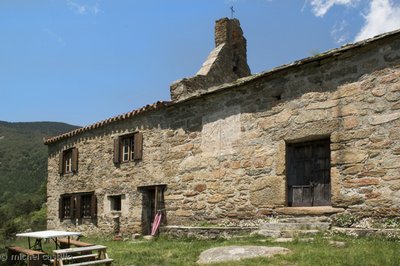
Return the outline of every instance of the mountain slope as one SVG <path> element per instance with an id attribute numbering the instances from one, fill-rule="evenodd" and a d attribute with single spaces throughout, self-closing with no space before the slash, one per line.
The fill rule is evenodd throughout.
<path id="1" fill-rule="evenodd" d="M 56 135 L 75 129 L 79 127 L 62 123 L 50 122 L 8 123 L 0 120 L 0 230 L 10 227 L 10 223 L 19 216 L 28 215 L 32 212 L 40 209 L 45 201 L 46 197 L 46 186 L 45 182 L 47 175 L 47 148 L 43 143 L 43 138 Z M 13 227 L 12 229 L 21 229 Z"/>
<path id="2" fill-rule="evenodd" d="M 0 121 L 0 204 L 7 200 L 9 193 L 23 192 L 24 193 L 30 193 L 37 190 L 45 179 L 47 175 L 47 148 L 43 143 L 43 137 L 52 136 L 78 128 L 77 127 L 62 123 L 46 122 L 18 123 L 9 123 Z"/>

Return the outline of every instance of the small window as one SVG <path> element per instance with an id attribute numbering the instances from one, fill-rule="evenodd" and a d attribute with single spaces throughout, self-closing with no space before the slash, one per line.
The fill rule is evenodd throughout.
<path id="1" fill-rule="evenodd" d="M 62 152 L 60 155 L 59 170 L 60 175 L 65 174 L 72 173 L 77 171 L 78 161 L 78 152 L 77 148 L 72 148 Z"/>
<path id="2" fill-rule="evenodd" d="M 82 218 L 90 218 L 91 216 L 91 195 L 83 195 L 81 198 L 81 202 Z"/>
<path id="3" fill-rule="evenodd" d="M 96 196 L 92 193 L 84 192 L 86 193 L 78 193 L 61 195 L 59 205 L 59 217 L 62 221 L 64 219 L 68 219 L 75 220 L 73 219 L 92 218 L 96 218 L 97 214 L 97 203 Z"/>
<path id="4" fill-rule="evenodd" d="M 67 219 L 71 218 L 71 197 L 65 196 L 66 197 L 62 197 L 61 204 L 61 213 L 62 211 L 61 218 L 63 219 Z"/>
<path id="5" fill-rule="evenodd" d="M 134 138 L 132 135 L 131 137 L 127 137 L 122 139 L 122 162 L 130 161 L 133 160 L 134 156 Z"/>
<path id="6" fill-rule="evenodd" d="M 68 150 L 68 151 L 64 153 L 64 173 L 68 173 L 72 172 L 72 150 Z"/>
<path id="7" fill-rule="evenodd" d="M 114 140 L 114 163 L 119 164 L 117 163 L 126 162 L 142 159 L 143 135 L 141 132 L 135 132 L 137 133 L 121 136 Z"/>
<path id="8" fill-rule="evenodd" d="M 118 195 L 114 196 L 110 196 L 111 210 L 112 211 L 121 211 L 121 195 Z"/>

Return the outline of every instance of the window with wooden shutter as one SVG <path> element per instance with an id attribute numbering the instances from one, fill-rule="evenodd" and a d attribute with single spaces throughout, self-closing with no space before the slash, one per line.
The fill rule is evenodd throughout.
<path id="1" fill-rule="evenodd" d="M 73 201 L 71 197 L 67 195 L 62 195 L 59 200 L 59 217 L 61 220 L 64 219 L 72 219 L 73 217 Z"/>
<path id="2" fill-rule="evenodd" d="M 59 219 L 62 220 L 63 218 L 63 199 L 60 195 L 59 202 Z"/>
<path id="3" fill-rule="evenodd" d="M 76 148 L 72 148 L 62 152 L 60 155 L 59 162 L 59 173 L 61 174 L 76 173 L 78 169 L 78 149 Z"/>
<path id="4" fill-rule="evenodd" d="M 78 219 L 82 218 L 81 201 L 81 195 L 79 194 L 75 195 L 74 196 L 74 219 L 78 218 Z"/>
<path id="5" fill-rule="evenodd" d="M 69 206 L 70 214 L 68 218 L 73 219 L 75 219 L 75 203 L 74 198 L 70 195 L 66 196 L 68 197 L 68 203 L 65 204 L 68 204 L 69 202 Z"/>
<path id="6" fill-rule="evenodd" d="M 125 161 L 130 161 L 132 157 L 133 145 L 134 147 L 133 137 L 127 137 L 122 139 L 122 161 L 127 162 Z"/>
<path id="7" fill-rule="evenodd" d="M 141 132 L 137 132 L 134 136 L 134 144 L 135 142 L 134 149 L 134 154 L 133 159 L 136 160 L 140 160 L 142 159 L 143 147 L 143 134 Z"/>
<path id="8" fill-rule="evenodd" d="M 63 218 L 71 218 L 74 216 L 72 215 L 73 209 L 73 202 L 71 202 L 71 197 L 63 197 Z"/>
<path id="9" fill-rule="evenodd" d="M 91 218 L 96 218 L 97 216 L 97 199 L 95 194 L 92 194 L 91 197 L 91 205 L 90 212 L 91 212 L 90 214 Z"/>
<path id="10" fill-rule="evenodd" d="M 63 162 L 64 154 L 62 151 L 59 156 L 59 173 L 61 176 L 64 172 L 64 164 Z"/>
<path id="11" fill-rule="evenodd" d="M 120 137 L 114 141 L 114 163 L 128 162 L 135 160 L 141 160 L 143 152 L 143 135 L 140 131 L 135 133 L 126 135 Z"/>
<path id="12" fill-rule="evenodd" d="M 68 150 L 64 152 L 64 173 L 68 173 L 72 172 L 72 150 Z"/>
<path id="13" fill-rule="evenodd" d="M 88 194 L 90 195 L 82 195 L 81 198 L 81 216 L 79 217 L 86 218 L 91 218 L 92 212 L 91 208 L 92 206 L 92 201 L 91 203 L 92 195 Z"/>
<path id="14" fill-rule="evenodd" d="M 83 193 L 76 193 L 61 195 L 59 201 L 59 216 L 60 220 L 66 219 L 70 219 L 73 221 L 76 219 L 97 218 L 97 204 L 96 197 L 93 192 L 85 192 Z"/>
<path id="15" fill-rule="evenodd" d="M 72 148 L 71 151 L 71 171 L 73 172 L 77 172 L 78 170 L 78 149 L 76 148 Z"/>
<path id="16" fill-rule="evenodd" d="M 118 139 L 114 139 L 114 162 L 115 164 L 119 164 L 121 162 L 120 157 L 121 157 L 120 154 L 120 138 L 116 138 Z"/>

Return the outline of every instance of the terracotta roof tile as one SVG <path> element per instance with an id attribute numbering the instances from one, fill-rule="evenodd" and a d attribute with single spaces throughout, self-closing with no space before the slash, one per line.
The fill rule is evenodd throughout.
<path id="1" fill-rule="evenodd" d="M 44 139 L 44 144 L 48 145 L 54 143 L 63 139 L 71 137 L 81 133 L 101 127 L 108 124 L 126 119 L 146 112 L 160 109 L 167 106 L 171 104 L 171 102 L 165 101 L 157 101 L 156 103 L 150 104 L 140 108 L 127 113 L 123 114 L 107 119 L 101 121 L 69 132 L 56 136 Z"/>

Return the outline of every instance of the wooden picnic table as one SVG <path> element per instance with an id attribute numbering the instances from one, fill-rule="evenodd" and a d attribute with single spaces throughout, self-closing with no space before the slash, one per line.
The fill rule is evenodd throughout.
<path id="1" fill-rule="evenodd" d="M 18 263 L 18 266 L 20 261 L 26 260 L 27 265 L 30 266 L 42 266 L 44 261 L 44 257 L 46 254 L 45 252 L 28 249 L 22 247 L 16 246 L 11 246 L 7 247 L 7 265 L 12 265 Z"/>
<path id="2" fill-rule="evenodd" d="M 42 246 L 42 240 L 45 239 L 49 239 L 53 240 L 56 246 L 56 249 L 60 248 L 59 245 L 58 238 L 64 238 L 66 237 L 69 241 L 73 236 L 80 237 L 82 233 L 78 232 L 59 231 L 55 230 L 47 230 L 45 231 L 41 231 L 22 233 L 16 234 L 17 237 L 27 237 L 28 241 L 29 249 L 43 251 Z M 35 240 L 34 244 L 31 243 L 31 238 L 34 238 Z"/>
<path id="3" fill-rule="evenodd" d="M 21 261 L 26 261 L 29 266 L 42 265 L 50 260 L 50 256 L 43 251 L 42 244 L 42 239 L 49 239 L 53 240 L 56 246 L 56 249 L 60 248 L 60 243 L 62 243 L 57 240 L 62 237 L 64 244 L 69 246 L 72 242 L 77 241 L 70 238 L 75 236 L 78 237 L 82 234 L 78 232 L 73 232 L 50 230 L 41 231 L 22 233 L 16 234 L 17 237 L 24 237 L 28 238 L 28 248 L 17 246 L 11 246 L 7 247 L 7 261 L 8 265 L 12 265 Z M 33 238 L 34 242 L 30 240 Z"/>
<path id="4" fill-rule="evenodd" d="M 54 256 L 54 266 L 63 266 L 65 261 L 73 261 L 73 264 L 66 264 L 69 266 L 93 265 L 100 264 L 111 265 L 113 260 L 108 257 L 107 251 L 107 247 L 102 245 L 94 245 L 90 246 L 55 250 L 53 250 Z"/>
<path id="5" fill-rule="evenodd" d="M 65 261 L 70 266 L 103 264 L 110 265 L 113 260 L 109 258 L 106 250 L 106 246 L 92 244 L 72 239 L 72 237 L 80 237 L 82 233 L 76 232 L 59 231 L 51 230 L 46 231 L 30 232 L 17 234 L 18 237 L 27 237 L 28 241 L 29 249 L 21 247 L 15 246 L 8 247 L 8 252 L 10 261 L 8 265 L 12 265 L 12 263 L 17 261 L 26 260 L 29 266 L 41 266 L 45 263 L 50 263 L 63 266 Z M 42 251 L 42 239 L 50 239 L 54 241 L 56 248 L 53 252 L 54 256 L 51 256 Z M 31 238 L 35 239 L 34 243 L 31 242 Z M 70 248 L 71 245 L 76 246 L 76 248 Z"/>
<path id="6" fill-rule="evenodd" d="M 70 248 L 72 246 L 70 245 L 77 247 L 81 247 L 92 246 L 95 244 L 85 242 L 78 240 L 76 240 L 68 238 L 58 238 L 57 241 L 59 244 L 60 249 Z"/>

